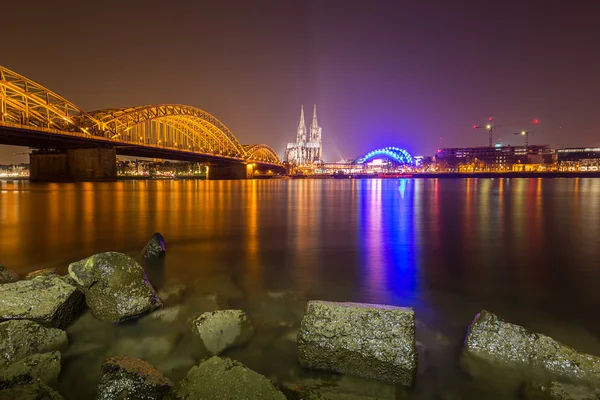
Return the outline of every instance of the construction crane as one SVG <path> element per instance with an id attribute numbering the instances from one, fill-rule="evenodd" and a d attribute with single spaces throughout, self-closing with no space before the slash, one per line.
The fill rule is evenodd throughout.
<path id="1" fill-rule="evenodd" d="M 528 149 L 529 135 L 531 135 L 535 132 L 529 131 L 522 131 L 520 132 L 516 132 L 512 134 L 514 135 L 518 135 L 525 136 L 525 147 L 526 151 Z"/>
<path id="2" fill-rule="evenodd" d="M 511 127 L 527 125 L 532 124 L 538 124 L 540 120 L 535 119 L 531 122 L 518 123 L 508 124 L 494 124 L 492 116 L 490 117 L 487 124 L 483 125 L 474 125 L 473 128 L 478 129 L 485 129 L 488 131 L 489 139 L 489 147 L 493 147 L 493 133 L 496 128 L 505 127 Z"/>

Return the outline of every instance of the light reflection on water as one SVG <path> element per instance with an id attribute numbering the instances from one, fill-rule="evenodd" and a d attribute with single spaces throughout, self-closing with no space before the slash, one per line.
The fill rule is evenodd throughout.
<path id="1" fill-rule="evenodd" d="M 600 322 L 591 317 L 600 310 L 600 179 L 449 179 L 214 181 L 123 181 L 112 183 L 31 184 L 23 181 L 0 182 L 0 263 L 21 273 L 53 265 L 64 272 L 68 263 L 102 251 L 122 251 L 137 257 L 146 240 L 157 230 L 166 237 L 168 253 L 163 268 L 148 272 L 157 287 L 167 280 L 186 280 L 228 273 L 249 298 L 271 289 L 294 289 L 306 291 L 309 297 L 341 301 L 368 301 L 415 307 L 419 317 L 458 343 L 473 316 L 484 307 L 510 320 L 550 334 L 582 350 L 600 355 L 600 344 L 589 336 L 600 335 Z"/>

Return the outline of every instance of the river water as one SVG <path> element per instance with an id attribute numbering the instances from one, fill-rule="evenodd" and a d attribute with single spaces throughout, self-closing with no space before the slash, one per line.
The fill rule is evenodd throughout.
<path id="1" fill-rule="evenodd" d="M 293 340 L 306 299 L 383 303 L 416 308 L 420 357 L 417 387 L 409 392 L 381 384 L 334 376 L 332 385 L 340 390 L 388 398 L 514 398 L 514 393 L 501 387 L 471 379 L 459 371 L 458 354 L 469 322 L 482 309 L 488 309 L 510 321 L 551 336 L 579 350 L 600 355 L 600 185 L 600 179 L 498 179 L 286 180 L 222 181 L 177 180 L 92 183 L 33 184 L 25 181 L 0 181 L 0 263 L 22 274 L 39 268 L 55 267 L 64 273 L 69 263 L 102 251 L 121 251 L 139 259 L 140 250 L 155 231 L 162 232 L 167 244 L 167 255 L 160 263 L 144 266 L 154 286 L 161 288 L 182 284 L 191 287 L 196 300 L 181 300 L 188 308 L 188 316 L 210 307 L 197 299 L 214 291 L 219 297 L 219 306 L 246 308 L 258 325 L 256 336 L 248 347 L 226 353 L 279 383 L 304 379 L 304 383 L 326 376 L 302 371 L 296 364 Z M 59 389 L 69 398 L 91 398 L 97 369 L 104 355 L 129 346 L 122 344 L 123 337 L 156 337 L 174 332 L 132 323 L 122 327 L 96 327 L 87 314 L 68 331 L 71 343 L 79 349 L 66 354 Z M 161 354 L 146 357 L 158 365 L 167 358 L 165 370 L 176 381 L 188 367 L 179 355 L 193 353 L 175 338 Z"/>

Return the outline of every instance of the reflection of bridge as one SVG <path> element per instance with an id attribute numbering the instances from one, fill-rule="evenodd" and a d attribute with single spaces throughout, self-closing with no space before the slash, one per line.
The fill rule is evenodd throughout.
<path id="1" fill-rule="evenodd" d="M 211 114 L 196 108 L 182 105 L 155 105 L 85 112 L 70 102 L 33 81 L 0 66 L 0 144 L 25 146 L 41 149 L 52 149 L 57 151 L 31 155 L 32 177 L 46 178 L 58 177 L 110 179 L 116 177 L 115 154 L 210 163 L 215 175 L 225 177 L 241 177 L 254 168 L 267 169 L 278 171 L 282 170 L 281 161 L 273 149 L 266 145 L 241 145 L 230 130 Z"/>

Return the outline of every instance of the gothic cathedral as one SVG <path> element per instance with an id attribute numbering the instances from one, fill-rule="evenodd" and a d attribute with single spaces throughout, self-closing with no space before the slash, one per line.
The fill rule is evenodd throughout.
<path id="1" fill-rule="evenodd" d="M 285 153 L 284 161 L 297 165 L 302 165 L 311 164 L 317 162 L 322 162 L 322 129 L 317 123 L 316 104 L 314 107 L 312 122 L 310 126 L 310 132 L 307 136 L 307 129 L 305 123 L 303 105 L 301 108 L 300 122 L 298 128 L 296 142 L 292 143 L 288 143 Z"/>

